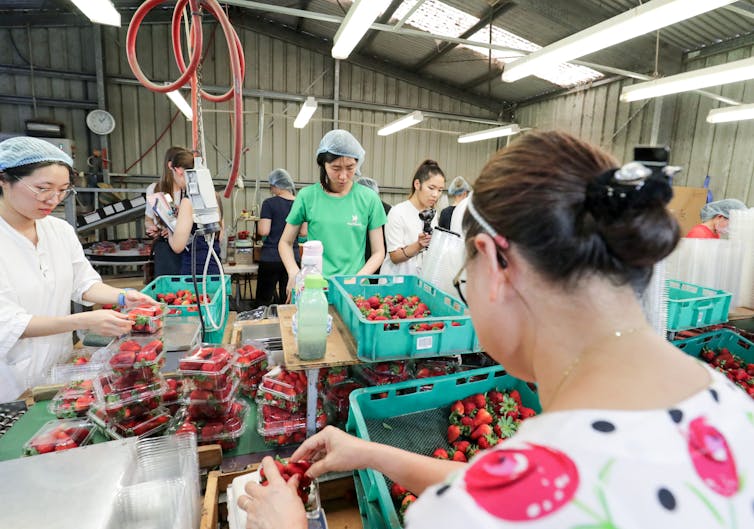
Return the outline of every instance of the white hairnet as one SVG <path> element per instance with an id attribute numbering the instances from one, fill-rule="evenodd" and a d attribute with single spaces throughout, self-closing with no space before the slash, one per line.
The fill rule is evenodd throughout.
<path id="1" fill-rule="evenodd" d="M 286 170 L 281 168 L 277 168 L 271 172 L 268 176 L 268 181 L 270 185 L 293 192 L 295 192 L 295 185 L 292 178 Z"/>
<path id="2" fill-rule="evenodd" d="M 356 180 L 357 183 L 369 188 L 370 189 L 379 194 L 379 188 L 378 184 L 374 179 L 367 177 L 362 176 Z"/>
<path id="3" fill-rule="evenodd" d="M 316 152 L 317 156 L 323 153 L 329 153 L 340 156 L 353 158 L 357 160 L 357 171 L 359 171 L 366 153 L 361 145 L 352 134 L 345 130 L 340 129 L 336 129 L 327 133 L 322 139 Z"/>
<path id="4" fill-rule="evenodd" d="M 453 179 L 448 187 L 447 192 L 449 196 L 456 196 L 462 194 L 463 192 L 467 192 L 471 190 L 471 187 L 465 179 L 461 176 L 458 176 Z"/>
<path id="5" fill-rule="evenodd" d="M 0 170 L 4 171 L 7 169 L 40 162 L 61 162 L 71 167 L 73 166 L 73 160 L 64 152 L 47 141 L 31 137 L 13 137 L 0 143 Z"/>
<path id="6" fill-rule="evenodd" d="M 730 210 L 747 209 L 747 206 L 739 200 L 735 199 L 724 199 L 718 201 L 712 202 L 705 205 L 701 210 L 700 214 L 702 221 L 707 221 L 713 218 L 717 215 L 721 215 L 726 218 L 730 218 Z"/>

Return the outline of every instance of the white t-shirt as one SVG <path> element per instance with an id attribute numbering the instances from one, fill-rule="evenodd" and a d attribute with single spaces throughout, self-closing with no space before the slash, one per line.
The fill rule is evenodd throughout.
<path id="1" fill-rule="evenodd" d="M 464 470 L 453 474 L 443 483 L 428 488 L 407 512 L 406 526 L 415 529 L 450 527 L 553 529 L 577 528 L 670 529 L 732 527 L 754 527 L 754 401 L 721 374 L 706 366 L 713 380 L 711 385 L 673 407 L 646 411 L 583 410 L 548 413 L 527 420 L 512 438 L 474 457 Z"/>
<path id="2" fill-rule="evenodd" d="M 419 275 L 424 255 L 424 251 L 406 261 L 395 264 L 390 258 L 390 252 L 394 251 L 416 242 L 423 228 L 423 222 L 419 217 L 420 210 L 415 207 L 410 201 L 406 200 L 392 207 L 388 214 L 385 227 L 386 249 L 387 254 L 379 274 L 390 275 Z M 439 216 L 437 212 L 431 223 L 433 227 L 437 226 Z"/>
<path id="3" fill-rule="evenodd" d="M 12 228 L 4 219 L 0 218 L 0 297 L 0 402 L 15 399 L 26 389 L 43 382 L 47 373 L 56 360 L 72 349 L 71 333 L 64 333 L 51 336 L 19 339 L 33 316 L 61 316 L 70 315 L 70 301 L 92 305 L 82 300 L 82 296 L 93 284 L 101 282 L 101 278 L 86 258 L 73 227 L 61 219 L 50 216 L 36 221 L 38 243 L 35 248 L 31 241 Z"/>

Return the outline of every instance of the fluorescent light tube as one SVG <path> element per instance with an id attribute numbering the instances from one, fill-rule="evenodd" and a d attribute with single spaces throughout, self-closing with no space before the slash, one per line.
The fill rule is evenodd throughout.
<path id="1" fill-rule="evenodd" d="M 94 23 L 109 25 L 119 27 L 121 26 L 121 18 L 120 14 L 115 8 L 110 0 L 70 0 L 76 7 Z"/>
<path id="2" fill-rule="evenodd" d="M 351 6 L 346 16 L 343 20 L 334 38 L 334 44 L 331 53 L 333 58 L 338 59 L 346 59 L 367 31 L 378 16 L 386 9 L 391 0 L 355 0 Z"/>
<path id="3" fill-rule="evenodd" d="M 170 99 L 186 117 L 188 121 L 193 121 L 193 114 L 191 106 L 184 98 L 181 94 L 179 90 L 168 92 L 166 94 Z"/>
<path id="4" fill-rule="evenodd" d="M 403 117 L 390 123 L 378 130 L 378 135 L 382 136 L 386 136 L 417 124 L 423 121 L 424 117 L 421 111 L 415 111 Z"/>
<path id="5" fill-rule="evenodd" d="M 309 96 L 306 100 L 302 106 L 294 122 L 294 127 L 299 129 L 303 128 L 307 125 L 317 108 L 317 103 L 314 97 Z"/>
<path id="6" fill-rule="evenodd" d="M 706 119 L 707 122 L 712 123 L 720 123 L 754 119 L 754 104 L 747 104 L 747 105 L 724 107 L 710 110 Z"/>
<path id="7" fill-rule="evenodd" d="M 626 102 L 641 100 L 656 97 L 742 81 L 754 79 L 754 57 L 724 64 L 691 71 L 625 87 L 621 93 L 620 100 Z"/>
<path id="8" fill-rule="evenodd" d="M 525 57 L 516 60 L 506 65 L 502 77 L 503 82 L 511 82 L 550 69 L 555 66 L 662 28 L 732 3 L 736 0 L 652 0 L 603 22 L 595 25 L 534 52 Z"/>
<path id="9" fill-rule="evenodd" d="M 504 126 L 493 128 L 471 133 L 464 134 L 458 137 L 458 143 L 467 143 L 485 140 L 500 137 L 514 135 L 521 131 L 518 124 L 510 124 Z"/>

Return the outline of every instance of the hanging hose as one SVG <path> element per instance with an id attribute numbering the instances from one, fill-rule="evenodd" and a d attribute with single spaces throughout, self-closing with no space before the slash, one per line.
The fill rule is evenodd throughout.
<path id="1" fill-rule="evenodd" d="M 242 47 L 239 38 L 217 0 L 178 0 L 174 9 L 171 30 L 174 56 L 181 74 L 175 82 L 162 85 L 153 83 L 146 77 L 141 69 L 136 56 L 136 36 L 141 23 L 151 10 L 167 0 L 148 0 L 136 11 L 128 27 L 126 46 L 127 58 L 132 71 L 142 85 L 154 92 L 165 93 L 177 90 L 189 83 L 192 88 L 192 106 L 195 118 L 192 122 L 192 149 L 206 158 L 206 154 L 200 148 L 197 107 L 199 94 L 205 99 L 217 103 L 234 99 L 234 138 L 232 164 L 224 196 L 229 199 L 239 172 L 243 139 L 243 126 L 242 119 L 243 107 L 242 88 L 245 71 L 245 65 Z M 222 28 L 228 45 L 232 75 L 232 85 L 226 93 L 218 96 L 209 94 L 198 88 L 197 71 L 201 62 L 202 46 L 202 8 L 214 16 Z M 187 67 L 183 57 L 181 42 L 181 18 L 187 5 L 190 10 L 191 22 L 188 36 L 190 59 Z"/>

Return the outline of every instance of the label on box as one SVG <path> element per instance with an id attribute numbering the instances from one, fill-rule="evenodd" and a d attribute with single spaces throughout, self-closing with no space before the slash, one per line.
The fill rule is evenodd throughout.
<path id="1" fill-rule="evenodd" d="M 113 206 L 116 212 L 120 212 L 125 210 L 125 206 L 120 202 L 113 204 Z"/>
<path id="2" fill-rule="evenodd" d="M 83 217 L 85 218 L 86 223 L 90 223 L 95 222 L 101 219 L 101 218 L 98 212 L 94 212 Z"/>
<path id="3" fill-rule="evenodd" d="M 145 197 L 141 196 L 140 196 L 130 200 L 132 207 L 135 207 L 143 205 L 147 202 L 146 201 Z"/>
<path id="4" fill-rule="evenodd" d="M 112 205 L 108 205 L 103 208 L 104 213 L 107 215 L 111 215 L 115 212 Z"/>
<path id="5" fill-rule="evenodd" d="M 428 349 L 432 348 L 433 342 L 433 336 L 424 336 L 422 337 L 418 337 L 416 343 L 416 349 L 419 350 Z"/>

